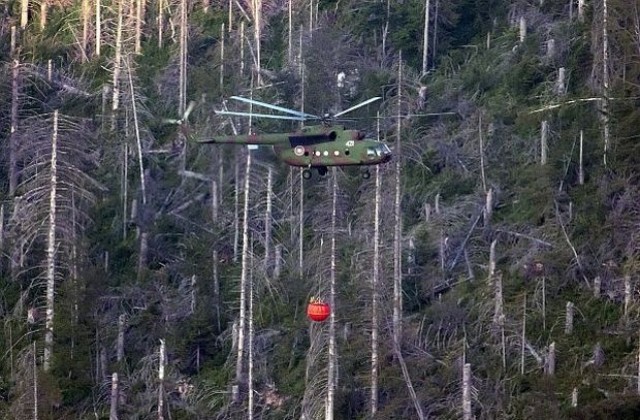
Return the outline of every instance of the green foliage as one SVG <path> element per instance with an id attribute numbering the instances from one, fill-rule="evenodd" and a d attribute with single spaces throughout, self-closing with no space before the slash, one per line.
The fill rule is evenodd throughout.
<path id="1" fill-rule="evenodd" d="M 616 418 L 621 420 L 634 419 L 640 417 L 640 399 L 636 396 L 617 395 L 610 398 L 606 398 L 601 397 L 595 402 L 585 404 L 568 412 L 568 418 L 573 419 L 582 419 L 587 418 L 595 420 Z"/>
<path id="2" fill-rule="evenodd" d="M 565 0 L 544 1 L 541 6 L 495 0 L 431 2 L 433 24 L 438 3 L 436 56 L 429 74 L 421 77 L 424 1 L 410 0 L 388 2 L 323 1 L 314 34 L 303 33 L 304 81 L 294 63 L 286 69 L 287 12 L 278 9 L 263 28 L 262 63 L 274 84 L 256 94 L 262 99 L 297 109 L 304 85 L 305 108 L 316 114 L 379 94 L 393 110 L 396 69 L 390 64 L 400 49 L 407 66 L 405 98 L 413 110 L 420 84 L 427 84 L 427 100 L 421 112 L 455 112 L 455 116 L 406 118 L 403 134 L 402 184 L 404 339 L 400 346 L 419 400 L 436 418 L 459 418 L 461 362 L 471 362 L 477 396 L 472 405 L 477 418 L 636 418 L 640 410 L 625 375 L 636 368 L 637 307 L 624 317 L 618 277 L 638 268 L 637 209 L 638 124 L 635 47 L 629 31 L 611 29 L 613 66 L 610 114 L 614 142 L 606 169 L 602 163 L 602 119 L 594 101 L 548 106 L 595 95 L 592 22 L 567 21 Z M 106 414 L 106 393 L 94 376 L 100 346 L 105 347 L 108 369 L 119 369 L 125 379 L 123 414 L 141 417 L 153 404 L 145 396 L 155 395 L 158 339 L 166 339 L 171 373 L 166 381 L 168 398 L 174 398 L 177 377 L 190 378 L 196 389 L 192 399 L 170 400 L 171 418 L 220 417 L 242 407 L 228 407 L 227 390 L 235 379 L 232 324 L 237 320 L 238 282 L 242 264 L 232 258 L 236 151 L 188 146 L 186 154 L 149 151 L 179 143 L 179 129 L 160 125 L 161 117 L 174 117 L 178 45 L 172 41 L 159 48 L 153 26 L 156 10 L 149 10 L 142 55 L 131 56 L 143 125 L 142 145 L 149 192 L 146 213 L 135 221 L 122 214 L 122 145 L 131 138 L 132 125 L 114 131 L 102 126 L 95 156 L 105 162 L 94 174 L 107 189 L 90 212 L 94 223 L 78 243 L 79 275 L 73 279 L 64 259 L 57 287 L 53 369 L 46 375 L 38 367 L 42 418 L 78 418 L 90 406 Z M 297 170 L 291 186 L 285 170 L 276 169 L 273 235 L 285 252 L 281 277 L 272 280 L 261 266 L 264 200 L 263 171 L 254 171 L 250 213 L 255 259 L 250 271 L 254 283 L 255 381 L 260 408 L 265 384 L 273 384 L 286 401 L 283 408 L 261 411 L 264 418 L 296 417 L 305 391 L 310 337 L 305 311 L 308 295 L 327 289 L 327 184 L 321 180 L 305 183 L 304 278 L 297 273 Z M 346 170 L 340 177 L 336 304 L 340 384 L 336 397 L 336 417 L 368 417 L 373 184 Z M 250 65 L 240 74 L 238 34 L 226 32 L 224 64 L 220 59 L 221 28 L 229 16 L 223 6 L 215 3 L 207 14 L 194 4 L 190 18 L 187 97 L 204 101 L 192 114 L 189 128 L 202 137 L 227 128 L 212 113 L 223 97 L 247 89 Z M 110 82 L 111 47 L 100 57 L 81 62 L 77 39 L 77 6 L 65 10 L 54 6 L 44 32 L 34 22 L 22 34 L 21 61 L 41 64 L 50 59 L 96 92 Z M 412 417 L 414 407 L 390 340 L 393 176 L 383 169 L 381 329 L 379 418 Z M 1 344 L 27 332 L 24 305 L 39 304 L 40 284 L 26 290 L 27 302 L 19 301 L 28 283 L 11 280 L 7 257 L 0 264 L 0 312 L 5 318 Z M 100 126 L 101 99 L 72 98 L 44 82 L 24 86 L 23 114 L 37 114 L 56 104 L 67 113 L 89 118 Z M 493 323 L 494 291 L 486 282 L 489 243 L 497 237 L 498 270 L 503 274 L 506 367 L 502 367 L 502 331 Z M 0 363 L 0 417 L 21 412 L 18 406 L 29 385 L 28 375 L 11 382 L 6 345 Z M 526 352 L 526 374 L 519 373 L 522 302 L 527 294 L 527 341 L 542 357 L 552 341 L 558 350 L 556 375 L 545 376 L 538 361 Z M 483 167 L 487 184 L 496 193 L 492 218 L 470 227 L 486 202 L 480 174 L 479 133 L 484 134 Z M 215 223 L 210 219 L 211 182 L 181 177 L 183 169 L 216 179 L 221 168 L 220 213 Z M 521 12 L 539 19 L 522 45 L 507 20 Z M 359 69 L 355 94 L 332 90 L 337 71 Z M 126 315 L 125 360 L 115 364 L 113 349 L 119 315 Z M 137 149 L 131 148 L 127 209 L 138 192 Z M 540 123 L 549 120 L 551 132 L 547 165 L 539 165 Z M 148 265 L 138 273 L 139 227 L 150 236 Z M 545 309 L 542 314 L 542 279 L 523 268 L 535 260 L 545 265 Z M 567 300 L 577 307 L 573 334 L 565 335 L 563 325 Z M 566 97 L 552 90 L 560 66 L 569 73 Z M 578 185 L 578 135 L 585 134 L 583 155 L 586 183 Z M 9 104 L 1 104 L 0 138 L 8 139 Z M 585 285 L 598 275 L 605 279 L 600 299 Z M 606 356 L 602 367 L 588 364 L 597 342 Z M 442 213 L 426 219 L 424 210 L 439 194 Z M 8 30 L 0 26 L 0 56 L 8 60 Z M 541 55 L 549 38 L 555 39 L 559 54 L 552 59 Z M 0 73 L 0 94 L 10 97 L 10 75 Z M 12 198 L 0 191 L 5 203 L 5 222 L 12 219 Z M 212 254 L 220 256 L 216 274 L 221 288 L 214 291 Z M 258 123 L 262 131 L 281 129 L 284 125 L 270 121 Z M 7 237 L 3 253 L 11 255 L 17 237 Z M 618 14 L 615 24 L 632 28 L 631 18 Z M 379 51 L 384 26 L 388 24 L 387 51 Z M 27 272 L 42 262 L 32 256 L 21 269 Z M 578 393 L 578 408 L 569 407 L 574 387 Z M 24 341 L 10 355 L 27 354 Z M 465 254 L 449 269 L 463 243 Z M 411 255 L 406 251 L 409 237 L 416 247 Z M 610 271 L 602 265 L 611 260 L 619 265 Z M 42 254 L 41 242 L 26 245 Z M 394 126 L 385 124 L 383 132 L 395 133 Z M 323 370 L 324 358 L 312 368 Z M 11 19 L 19 6 L 11 3 Z"/>

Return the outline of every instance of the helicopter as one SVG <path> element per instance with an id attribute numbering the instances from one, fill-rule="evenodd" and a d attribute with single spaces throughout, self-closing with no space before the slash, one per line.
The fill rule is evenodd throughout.
<path id="1" fill-rule="evenodd" d="M 302 172 L 303 178 L 309 179 L 313 176 L 311 170 L 315 169 L 320 176 L 326 175 L 330 166 L 369 166 L 390 162 L 393 153 L 385 143 L 367 138 L 361 130 L 346 129 L 343 125 L 335 125 L 330 121 L 382 98 L 378 97 L 371 98 L 333 115 L 318 116 L 239 96 L 231 96 L 233 100 L 277 111 L 283 115 L 251 113 L 221 110 L 215 110 L 216 115 L 231 116 L 240 116 L 298 121 L 321 121 L 319 125 L 304 126 L 293 132 L 285 133 L 217 136 L 197 141 L 202 144 L 225 144 L 271 146 L 276 156 L 288 165 L 304 168 Z M 362 173 L 363 178 L 368 179 L 371 173 L 366 168 Z"/>

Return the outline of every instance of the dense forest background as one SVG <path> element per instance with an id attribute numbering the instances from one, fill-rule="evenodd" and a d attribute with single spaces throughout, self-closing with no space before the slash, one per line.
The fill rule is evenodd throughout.
<path id="1" fill-rule="evenodd" d="M 197 0 L 3 0 L 0 9 L 0 417 L 9 419 L 444 418 L 640 418 L 640 306 L 638 275 L 640 260 L 640 180 L 637 173 L 640 84 L 640 1 L 634 0 Z M 363 179 L 356 168 L 338 168 L 304 181 L 300 170 L 275 161 L 265 149 L 197 144 L 216 134 L 293 131 L 299 123 L 218 116 L 215 109 L 249 110 L 226 99 L 236 94 L 315 114 L 335 113 L 376 95 L 383 99 L 358 110 L 347 125 L 389 144 L 395 155 L 390 163 L 371 169 L 371 179 Z M 305 310 L 312 297 L 331 304 L 332 315 L 321 324 L 308 321 Z"/>

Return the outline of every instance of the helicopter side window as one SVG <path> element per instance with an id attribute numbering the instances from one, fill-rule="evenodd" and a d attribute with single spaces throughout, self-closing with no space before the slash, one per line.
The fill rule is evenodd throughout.
<path id="1" fill-rule="evenodd" d="M 368 149 L 367 147 L 367 157 L 372 158 L 376 156 L 376 150 L 373 148 L 369 147 Z"/>

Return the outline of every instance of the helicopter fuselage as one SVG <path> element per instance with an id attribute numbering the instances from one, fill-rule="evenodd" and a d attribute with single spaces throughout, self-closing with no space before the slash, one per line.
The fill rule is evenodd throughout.
<path id="1" fill-rule="evenodd" d="M 356 166 L 375 165 L 387 162 L 392 159 L 392 153 L 386 144 L 372 139 L 366 139 L 361 131 L 355 130 L 347 130 L 339 126 L 327 126 L 322 125 L 305 127 L 300 130 L 290 133 L 269 134 L 261 135 L 257 134 L 217 137 L 202 142 L 210 143 L 272 146 L 275 153 L 279 159 L 292 166 L 305 167 Z"/>

